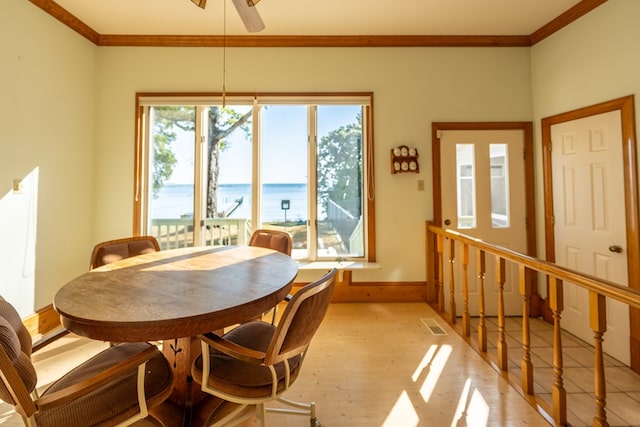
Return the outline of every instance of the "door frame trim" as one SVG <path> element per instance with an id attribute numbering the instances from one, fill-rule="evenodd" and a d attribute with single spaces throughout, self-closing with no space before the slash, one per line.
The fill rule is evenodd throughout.
<path id="1" fill-rule="evenodd" d="M 433 201 L 433 224 L 442 228 L 442 210 L 441 206 L 442 196 L 442 172 L 440 158 L 441 151 L 439 131 L 450 130 L 484 131 L 503 130 L 523 130 L 523 152 L 525 172 L 525 194 L 526 232 L 526 255 L 537 256 L 535 193 L 535 181 L 533 147 L 533 122 L 432 122 L 432 167 Z M 532 284 L 532 292 L 530 300 L 530 312 L 532 316 L 540 316 L 543 305 L 537 289 L 535 272 L 529 271 L 526 279 Z"/>
<path id="2" fill-rule="evenodd" d="M 553 177 L 551 161 L 551 127 L 556 124 L 619 110 L 621 115 L 624 193 L 626 225 L 628 276 L 629 287 L 640 290 L 640 223 L 638 190 L 637 149 L 635 122 L 634 96 L 631 95 L 547 117 L 541 120 L 542 153 L 543 169 L 545 248 L 547 261 L 555 262 L 555 240 L 553 214 Z M 630 308 L 630 334 L 631 368 L 635 371 L 640 373 L 640 310 Z"/>

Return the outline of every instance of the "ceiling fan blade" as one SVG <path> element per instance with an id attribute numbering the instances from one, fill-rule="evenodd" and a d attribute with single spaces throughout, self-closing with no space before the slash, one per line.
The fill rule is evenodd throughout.
<path id="1" fill-rule="evenodd" d="M 233 3 L 248 32 L 258 32 L 264 29 L 265 25 L 262 20 L 255 6 L 249 6 L 248 0 L 232 0 Z M 254 5 L 258 2 L 254 0 L 252 3 Z M 191 0 L 195 2 L 197 0 Z"/>
<path id="2" fill-rule="evenodd" d="M 192 2 L 201 8 L 204 9 L 206 5 L 207 0 L 191 0 Z"/>

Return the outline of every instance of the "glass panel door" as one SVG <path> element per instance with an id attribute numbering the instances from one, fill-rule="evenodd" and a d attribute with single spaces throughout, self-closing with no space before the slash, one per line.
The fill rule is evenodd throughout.
<path id="1" fill-rule="evenodd" d="M 253 201 L 252 192 L 252 164 L 253 154 L 252 133 L 253 107 L 249 105 L 227 105 L 226 107 L 216 106 L 209 106 L 206 116 L 208 120 L 207 127 L 207 154 L 204 162 L 203 181 L 207 183 L 205 188 L 206 200 L 205 240 L 207 245 L 238 245 L 247 244 L 251 233 L 251 222 Z"/>
<path id="2" fill-rule="evenodd" d="M 317 219 L 318 257 L 360 257 L 364 255 L 364 236 L 363 187 L 363 134 L 362 127 L 363 107 L 358 105 L 317 106 Z"/>
<path id="3" fill-rule="evenodd" d="M 152 146 L 150 150 L 149 175 L 149 196 L 148 205 L 150 233 L 158 238 L 162 249 L 193 246 L 195 185 L 194 161 L 195 145 L 195 107 L 159 106 L 150 109 L 150 126 Z"/>
<path id="4" fill-rule="evenodd" d="M 263 228 L 282 230 L 290 233 L 293 240 L 292 257 L 305 259 L 308 255 L 308 178 L 308 144 L 307 105 L 272 105 L 261 109 L 261 166 L 260 170 L 261 192 L 260 216 Z"/>

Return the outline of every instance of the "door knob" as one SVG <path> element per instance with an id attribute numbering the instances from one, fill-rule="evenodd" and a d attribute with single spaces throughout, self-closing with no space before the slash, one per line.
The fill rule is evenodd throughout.
<path id="1" fill-rule="evenodd" d="M 618 253 L 622 253 L 623 250 L 621 246 L 617 245 L 612 245 L 608 248 L 610 252 Z"/>
<path id="2" fill-rule="evenodd" d="M 447 227 L 448 226 L 451 224 L 451 221 L 448 219 L 445 219 L 444 223 Z"/>

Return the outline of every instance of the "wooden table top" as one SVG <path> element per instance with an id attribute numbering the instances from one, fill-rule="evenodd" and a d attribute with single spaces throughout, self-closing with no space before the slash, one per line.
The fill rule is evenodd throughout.
<path id="1" fill-rule="evenodd" d="M 274 250 L 248 246 L 231 247 L 198 247 L 162 251 L 125 259 L 93 270 L 74 279 L 60 289 L 54 299 L 54 306 L 60 315 L 63 325 L 76 334 L 99 340 L 122 342 L 146 341 L 188 337 L 229 326 L 257 316 L 279 303 L 290 291 L 298 270 L 296 262 L 290 257 Z"/>

